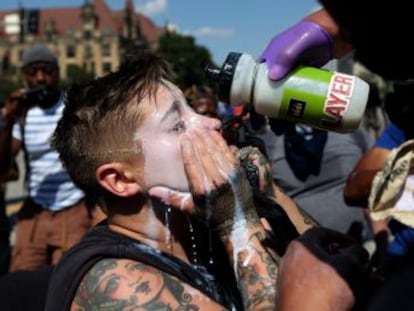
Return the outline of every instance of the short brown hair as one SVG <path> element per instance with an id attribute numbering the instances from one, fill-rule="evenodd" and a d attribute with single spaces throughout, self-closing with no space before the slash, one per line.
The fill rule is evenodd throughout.
<path id="1" fill-rule="evenodd" d="M 141 103 L 143 99 L 154 95 L 159 85 L 164 83 L 169 68 L 166 62 L 156 55 L 147 51 L 141 51 L 127 58 L 117 71 L 95 80 L 85 85 L 76 85 L 72 87 L 67 96 L 66 105 L 62 118 L 59 122 L 52 138 L 52 145 L 59 153 L 61 159 L 75 183 L 89 195 L 100 196 L 104 191 L 99 185 L 95 177 L 96 169 L 102 164 L 112 161 L 128 161 L 132 156 L 136 157 L 136 143 L 134 144 L 132 134 L 137 128 L 143 116 Z"/>

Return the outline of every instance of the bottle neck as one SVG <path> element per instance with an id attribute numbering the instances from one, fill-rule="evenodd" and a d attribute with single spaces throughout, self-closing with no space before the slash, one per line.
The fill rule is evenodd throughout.
<path id="1" fill-rule="evenodd" d="M 242 54 L 239 60 L 235 69 L 231 86 L 230 93 L 230 104 L 233 106 L 237 106 L 246 105 L 251 103 L 258 65 L 251 55 L 247 54 Z"/>

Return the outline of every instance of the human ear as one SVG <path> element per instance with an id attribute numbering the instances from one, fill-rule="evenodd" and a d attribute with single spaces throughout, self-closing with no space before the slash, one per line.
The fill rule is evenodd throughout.
<path id="1" fill-rule="evenodd" d="M 130 172 L 128 166 L 121 163 L 114 162 L 112 163 L 107 163 L 99 166 L 96 172 L 96 177 L 100 185 L 107 190 L 117 196 L 122 197 L 127 197 L 135 195 L 143 190 L 140 185 L 137 181 Z"/>

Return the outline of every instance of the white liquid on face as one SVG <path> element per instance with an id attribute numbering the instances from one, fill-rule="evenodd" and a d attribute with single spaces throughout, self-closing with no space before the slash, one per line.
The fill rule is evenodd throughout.
<path id="1" fill-rule="evenodd" d="M 163 125 L 160 121 L 168 108 L 162 107 L 163 103 L 178 101 L 183 100 L 182 93 L 178 99 L 175 91 L 164 91 L 157 93 L 157 102 L 161 102 L 157 108 L 150 111 L 151 119 L 140 127 L 134 135 L 134 140 L 142 146 L 142 152 L 144 159 L 144 176 L 147 189 L 156 186 L 166 187 L 171 190 L 165 192 L 161 192 L 163 195 L 161 199 L 166 206 L 166 225 L 165 238 L 166 242 L 171 241 L 168 210 L 171 196 L 174 196 L 174 200 L 178 200 L 180 209 L 184 210 L 192 206 L 192 197 L 189 191 L 188 181 L 185 173 L 181 150 L 179 137 L 180 133 L 172 133 L 167 130 L 175 124 L 170 124 L 168 117 Z M 209 129 L 210 130 L 220 127 L 220 121 L 213 119 L 204 117 L 195 113 L 188 107 L 183 107 L 179 115 L 185 124 L 185 129 L 183 132 L 196 129 L 201 130 Z M 192 241 L 193 253 L 193 259 L 197 261 L 197 257 L 195 241 Z M 149 224 L 147 230 L 152 230 Z M 207 179 L 205 179 L 207 185 Z"/>
<path id="2" fill-rule="evenodd" d="M 163 139 L 155 140 L 150 138 L 142 140 L 145 160 L 144 172 L 147 188 L 156 185 L 160 185 L 183 191 L 188 191 L 189 188 L 183 165 L 180 148 L 178 140 L 173 142 L 167 139 Z"/>
<path id="3" fill-rule="evenodd" d="M 148 236 L 154 237 L 158 236 L 159 232 L 159 221 L 157 217 L 152 213 L 148 213 L 145 224 L 143 229 L 142 227 L 142 231 L 148 233 Z M 154 238 L 150 240 L 152 241 L 151 242 L 155 244 L 150 245 L 156 248 L 160 248 L 160 245 L 158 240 Z"/>
<path id="4" fill-rule="evenodd" d="M 172 253 L 174 252 L 173 247 L 173 241 L 170 224 L 170 221 L 171 207 L 167 207 L 167 208 L 165 211 L 165 224 L 166 228 L 165 233 L 166 234 L 165 239 L 165 243 L 167 247 Z"/>
<path id="5" fill-rule="evenodd" d="M 197 129 L 204 130 L 216 130 L 220 128 L 221 126 L 221 121 L 215 118 L 205 117 L 207 116 L 200 115 L 192 111 L 189 111 L 187 121 L 186 119 L 186 124 L 187 130 Z"/>
<path id="6" fill-rule="evenodd" d="M 162 118 L 175 100 L 174 91 L 162 85 L 157 92 L 157 95 L 148 102 L 148 116 L 144 123 L 142 124 L 134 135 L 135 140 L 142 146 L 142 151 L 144 158 L 144 178 L 146 187 L 149 188 L 153 186 L 163 186 L 174 189 L 188 191 L 188 184 L 183 165 L 178 135 L 168 130 L 174 126 L 169 118 L 165 122 Z"/>
<path id="7" fill-rule="evenodd" d="M 190 108 L 184 105 L 180 106 L 179 112 L 174 113 L 174 117 L 170 118 L 164 117 L 173 102 L 185 102 L 182 93 L 177 91 L 173 88 L 160 87 L 157 92 L 156 103 L 148 103 L 148 117 L 145 121 L 134 134 L 134 140 L 141 146 L 143 158 L 143 163 L 144 179 L 147 189 L 159 186 L 168 188 L 170 191 L 163 192 L 162 202 L 167 206 L 171 204 L 170 199 L 173 195 L 175 204 L 179 201 L 179 206 L 182 211 L 192 204 L 187 177 L 185 173 L 181 150 L 179 137 L 182 133 L 195 130 L 202 132 L 216 130 L 221 127 L 221 122 L 216 119 L 210 118 L 197 114 Z M 175 133 L 169 129 L 173 127 L 177 118 L 185 123 L 185 127 L 181 133 Z M 224 177 L 230 172 L 228 162 L 219 167 L 221 173 Z M 209 180 L 204 172 L 199 172 L 203 174 L 204 186 L 209 191 L 211 186 Z M 151 230 L 150 224 L 155 222 L 149 219 L 147 230 Z M 167 241 L 171 239 L 166 232 L 165 240 Z M 167 227 L 169 226 L 168 215 L 166 215 Z M 194 252 L 197 247 L 194 243 Z"/>
<path id="8" fill-rule="evenodd" d="M 184 194 L 181 199 L 180 210 L 184 210 L 186 205 L 191 204 L 191 199 L 192 197 L 190 193 L 186 193 L 188 194 Z"/>
<path id="9" fill-rule="evenodd" d="M 185 192 L 189 192 L 189 187 L 183 164 L 179 139 L 179 135 L 184 132 L 196 129 L 200 131 L 213 130 L 220 127 L 220 121 L 197 114 L 187 105 L 182 93 L 177 87 L 170 85 L 167 87 L 161 85 L 154 100 L 148 103 L 149 108 L 148 117 L 138 130 L 134 135 L 135 140 L 140 142 L 144 158 L 144 175 L 147 188 L 154 186 L 164 186 L 173 189 Z M 174 102 L 179 104 L 179 108 L 174 113 L 172 118 L 163 118 Z M 178 119 L 185 125 L 181 132 L 175 132 L 171 131 Z"/>

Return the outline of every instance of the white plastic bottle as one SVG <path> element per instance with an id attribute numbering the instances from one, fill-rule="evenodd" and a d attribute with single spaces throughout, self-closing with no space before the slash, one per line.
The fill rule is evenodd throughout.
<path id="1" fill-rule="evenodd" d="M 284 79 L 276 81 L 270 80 L 267 75 L 267 67 L 265 63 L 257 63 L 251 55 L 231 51 L 220 69 L 207 67 L 206 71 L 209 78 L 219 82 L 219 99 L 234 106 L 247 105 L 252 104 L 257 113 L 273 118 L 278 118 L 297 123 L 306 124 L 313 127 L 344 133 L 353 131 L 358 127 L 363 117 L 368 99 L 369 89 L 368 83 L 353 75 L 311 67 L 299 67 L 290 72 Z"/>

